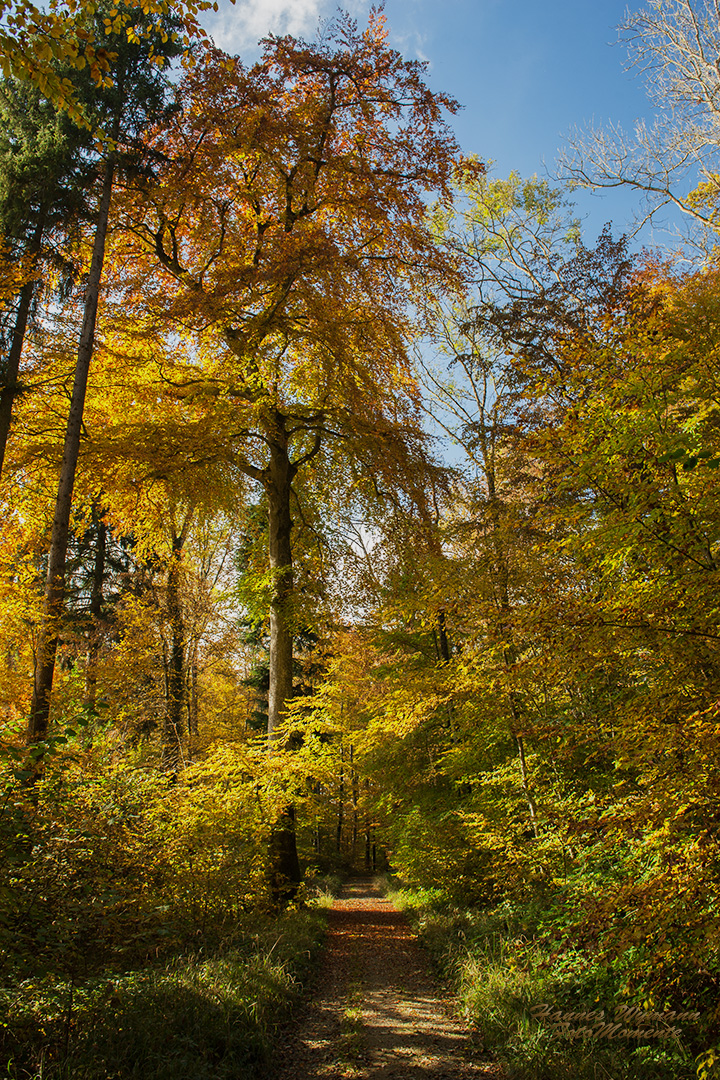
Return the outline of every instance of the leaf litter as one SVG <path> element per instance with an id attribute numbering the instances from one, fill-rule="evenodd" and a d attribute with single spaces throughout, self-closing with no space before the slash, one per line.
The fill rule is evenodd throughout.
<path id="1" fill-rule="evenodd" d="M 327 944 L 313 996 L 306 1006 L 284 1027 L 277 1050 L 264 1075 L 264 1080 L 489 1080 L 503 1076 L 500 1067 L 483 1055 L 466 1024 L 452 1010 L 452 1001 L 440 988 L 429 972 L 429 962 L 403 914 L 381 895 L 369 877 L 350 881 L 330 910 Z"/>

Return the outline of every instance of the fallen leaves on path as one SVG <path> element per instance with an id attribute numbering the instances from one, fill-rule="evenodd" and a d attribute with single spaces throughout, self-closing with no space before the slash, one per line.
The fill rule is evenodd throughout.
<path id="1" fill-rule="evenodd" d="M 330 912 L 327 945 L 314 998 L 286 1032 L 282 1045 L 266 1074 L 267 1080 L 489 1080 L 503 1075 L 497 1065 L 482 1059 L 465 1024 L 451 1013 L 450 1003 L 444 999 L 428 970 L 428 962 L 404 916 L 379 894 L 369 878 L 348 884 Z"/>

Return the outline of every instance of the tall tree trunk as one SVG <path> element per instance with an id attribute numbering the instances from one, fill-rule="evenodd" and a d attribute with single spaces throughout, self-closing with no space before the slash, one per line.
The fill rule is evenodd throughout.
<path id="1" fill-rule="evenodd" d="M 86 663 L 85 698 L 88 709 L 92 712 L 95 708 L 96 696 L 97 670 L 101 630 L 100 630 L 104 598 L 103 591 L 106 558 L 107 536 L 107 528 L 95 505 L 93 511 L 93 521 L 97 527 L 97 536 L 91 593 L 90 610 L 92 623 Z"/>
<path id="2" fill-rule="evenodd" d="M 10 430 L 14 403 L 18 392 L 18 377 L 21 357 L 27 326 L 29 314 L 36 283 L 31 277 L 23 286 L 20 293 L 10 348 L 5 366 L 2 389 L 0 393 L 0 478 L 2 473 L 6 448 Z M 33 235 L 28 246 L 29 272 L 34 272 L 35 260 L 41 248 L 47 208 L 42 207 Z"/>
<path id="3" fill-rule="evenodd" d="M 510 579 L 510 565 L 505 542 L 502 535 L 502 507 L 497 495 L 494 463 L 488 454 L 485 458 L 485 467 L 490 517 L 492 525 L 492 541 L 495 557 L 495 575 L 497 583 L 497 600 L 501 618 L 500 629 L 502 635 L 508 643 L 504 651 L 505 667 L 509 671 L 517 661 L 517 652 L 513 639 L 511 606 L 509 585 Z M 535 838 L 539 837 L 537 806 L 530 787 L 526 763 L 524 739 L 518 732 L 521 728 L 521 705 L 517 694 L 509 689 L 509 698 L 512 730 L 517 745 L 522 787 L 529 813 L 531 825 Z"/>
<path id="4" fill-rule="evenodd" d="M 437 618 L 438 652 L 440 660 L 444 663 L 448 663 L 450 659 L 450 649 L 447 630 L 445 611 L 441 609 L 437 614 Z"/>
<path id="5" fill-rule="evenodd" d="M 183 716 L 184 694 L 184 622 L 182 616 L 180 597 L 180 581 L 182 546 L 174 540 L 172 553 L 167 573 L 167 610 L 170 627 L 170 644 L 168 660 L 167 694 L 162 736 L 162 762 L 165 769 L 177 771 L 181 765 L 184 729 Z"/>
<path id="6" fill-rule="evenodd" d="M 539 836 L 537 813 L 537 809 L 535 801 L 529 786 L 525 756 L 524 743 L 522 736 L 516 736 L 521 773 L 521 778 L 522 786 L 529 812 L 533 833 L 536 840 Z"/>
<path id="7" fill-rule="evenodd" d="M 176 772 L 182 764 L 183 757 L 185 686 L 185 625 L 180 594 L 183 550 L 189 532 L 194 510 L 192 506 L 187 512 L 180 531 L 176 530 L 174 513 L 172 517 L 172 549 L 167 571 L 166 604 L 170 630 L 170 645 L 168 658 L 166 707 L 162 735 L 162 762 L 165 769 Z"/>
<path id="8" fill-rule="evenodd" d="M 365 834 L 365 868 L 369 871 L 371 867 L 371 844 L 372 828 L 370 814 L 366 811 Z M 370 782 L 366 777 L 365 782 L 366 798 L 369 802 Z"/>
<path id="9" fill-rule="evenodd" d="M 190 740 L 198 736 L 199 732 L 198 721 L 199 707 L 198 674 L 198 643 L 196 638 L 192 646 L 189 668 L 188 705 L 188 733 L 189 737 L 188 752 L 188 759 L 192 758 Z"/>
<path id="10" fill-rule="evenodd" d="M 65 589 L 67 547 L 74 482 L 79 454 L 80 440 L 89 369 L 93 352 L 99 295 L 114 174 L 114 160 L 111 155 L 106 162 L 91 261 L 85 297 L 83 324 L 79 342 L 73 389 L 67 424 L 52 530 L 42 620 L 39 633 L 33 696 L 27 735 L 29 743 L 43 739 L 47 732 L 49 722 L 50 702 Z"/>
<path id="11" fill-rule="evenodd" d="M 269 520 L 269 560 L 272 577 L 272 593 L 270 613 L 269 697 L 268 706 L 268 736 L 271 741 L 292 694 L 293 670 L 293 626 L 292 609 L 293 588 L 291 493 L 291 486 L 296 472 L 289 457 L 286 437 L 281 439 L 284 434 L 284 421 L 278 417 L 278 426 L 282 425 L 271 448 L 271 458 L 266 486 Z"/>
<path id="12" fill-rule="evenodd" d="M 359 793 L 359 780 L 357 770 L 354 759 L 354 748 L 351 743 L 349 751 L 351 774 L 351 793 L 353 814 L 352 835 L 352 849 L 351 860 L 354 866 L 358 837 L 358 815 Z"/>
<path id="13" fill-rule="evenodd" d="M 272 577 L 272 593 L 270 613 L 269 696 L 268 703 L 268 741 L 270 750 L 292 692 L 293 674 L 293 615 L 292 608 L 293 588 L 291 490 L 297 467 L 290 461 L 285 419 L 281 414 L 276 413 L 273 420 L 269 467 L 264 471 L 264 484 L 268 502 L 269 534 L 269 560 Z M 275 903 L 281 905 L 287 903 L 295 896 L 301 878 L 296 842 L 294 807 L 287 805 L 281 814 L 272 832 L 269 851 L 269 873 L 271 894 Z"/>
<path id="14" fill-rule="evenodd" d="M 313 849 L 318 856 L 320 855 L 322 848 L 322 830 L 319 821 L 315 825 L 313 832 Z M 322 794 L 323 788 L 321 783 L 319 782 L 313 785 L 313 791 L 315 795 L 319 796 Z"/>
<path id="15" fill-rule="evenodd" d="M 344 755 L 344 748 L 341 743 L 341 752 L 339 776 L 338 801 L 338 807 L 336 831 L 336 851 L 339 855 L 341 851 L 344 825 L 345 782 Z"/>

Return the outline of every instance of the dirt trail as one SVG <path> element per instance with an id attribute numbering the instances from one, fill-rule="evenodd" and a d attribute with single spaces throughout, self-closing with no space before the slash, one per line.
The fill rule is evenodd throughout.
<path id="1" fill-rule="evenodd" d="M 330 911 L 327 946 L 314 998 L 286 1032 L 274 1061 L 266 1073 L 266 1080 L 421 1080 L 488 1080 L 501 1077 L 500 1069 L 475 1053 L 467 1027 L 454 1016 L 428 972 L 428 961 L 403 916 L 380 894 L 369 878 L 349 883 Z"/>

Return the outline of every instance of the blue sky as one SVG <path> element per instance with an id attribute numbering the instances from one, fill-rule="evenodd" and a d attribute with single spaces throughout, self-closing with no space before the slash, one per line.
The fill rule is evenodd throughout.
<path id="1" fill-rule="evenodd" d="M 626 53 L 616 30 L 627 9 L 624 0 L 450 0 L 386 0 L 385 9 L 392 44 L 408 58 L 428 60 L 428 80 L 433 88 L 451 93 L 464 107 L 453 123 L 463 149 L 495 162 L 497 176 L 516 170 L 523 176 L 552 174 L 558 151 L 573 127 L 612 122 L 632 131 L 636 119 L 649 111 L 642 80 L 626 70 Z M 227 0 L 219 0 L 222 10 L 207 24 L 219 44 L 251 61 L 257 55 L 256 40 L 266 32 L 291 33 L 312 38 L 320 20 L 331 16 L 338 5 L 320 0 L 238 0 L 234 6 Z M 580 214 L 586 219 L 586 242 L 591 243 L 607 219 L 619 233 L 631 216 L 632 198 L 622 194 L 601 198 L 580 192 L 576 197 Z M 362 0 L 343 4 L 362 23 L 370 6 Z"/>

